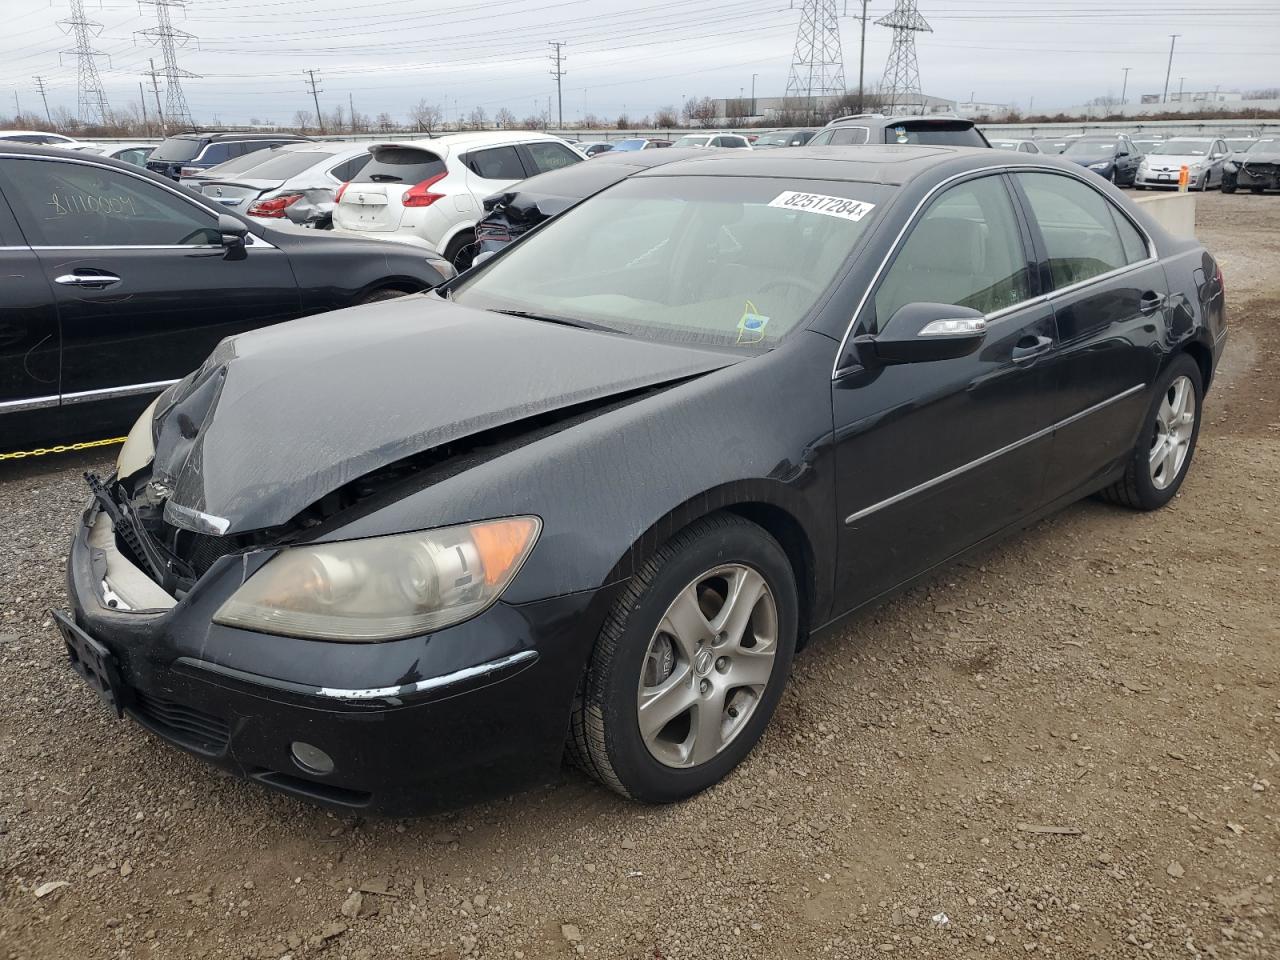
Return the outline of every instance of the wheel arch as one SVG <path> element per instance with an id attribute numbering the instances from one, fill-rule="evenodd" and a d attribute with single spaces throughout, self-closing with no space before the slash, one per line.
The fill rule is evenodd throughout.
<path id="1" fill-rule="evenodd" d="M 813 523 L 802 519 L 805 513 L 794 492 L 767 481 L 756 483 L 729 483 L 688 499 L 651 524 L 619 559 L 610 572 L 606 583 L 624 581 L 634 575 L 657 549 L 694 522 L 717 513 L 731 513 L 758 525 L 778 541 L 794 570 L 799 601 L 798 645 L 803 645 L 813 624 L 818 621 L 822 603 L 829 603 L 829 570 L 825 576 L 820 570 Z"/>
<path id="2" fill-rule="evenodd" d="M 353 293 L 350 299 L 350 304 L 357 304 L 369 295 L 382 290 L 393 290 L 407 294 L 417 293 L 432 288 L 418 279 L 404 275 L 394 275 L 387 277 L 381 277 L 368 283 Z"/>
<path id="3" fill-rule="evenodd" d="M 1202 388 L 1207 394 L 1213 374 L 1213 358 L 1211 349 L 1199 340 L 1193 340 L 1186 343 L 1179 352 L 1192 356 L 1200 370 L 1202 378 Z"/>

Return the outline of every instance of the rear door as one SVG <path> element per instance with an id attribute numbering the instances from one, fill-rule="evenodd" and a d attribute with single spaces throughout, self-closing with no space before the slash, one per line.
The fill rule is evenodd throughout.
<path id="1" fill-rule="evenodd" d="M 25 242 L 4 199 L 0 194 L 0 453 L 48 443 L 56 434 L 52 426 L 60 394 L 60 333 L 52 291 L 35 253 Z M 0 167 L 8 163 L 8 159 L 0 159 Z"/>
<path id="2" fill-rule="evenodd" d="M 911 224 L 856 318 L 854 332 L 875 333 L 887 328 L 899 307 L 915 302 L 954 304 L 982 311 L 989 322 L 985 341 L 974 354 L 949 360 L 837 371 L 832 394 L 836 442 L 837 505 L 840 534 L 837 595 L 844 610 L 881 594 L 1033 512 L 1042 502 L 1045 459 L 1051 445 L 1057 338 L 1052 309 L 1040 298 L 1029 236 L 1002 174 L 987 174 L 959 182 L 938 195 Z"/>
<path id="3" fill-rule="evenodd" d="M 7 160 L 0 171 L 0 184 L 55 298 L 63 339 L 61 382 L 62 406 L 111 401 L 99 411 L 142 409 L 146 398 L 198 366 L 222 337 L 300 315 L 298 288 L 286 254 L 257 238 L 241 258 L 229 258 L 221 244 L 215 213 L 176 188 L 166 187 L 145 176 L 82 160 L 16 158 Z"/>
<path id="4" fill-rule="evenodd" d="M 1167 279 L 1147 235 L 1100 189 L 1065 172 L 1020 172 L 1011 176 L 1030 221 L 1044 288 L 1053 307 L 1061 340 L 1060 354 L 1061 385 L 1053 392 L 1054 419 L 1061 424 L 1055 437 L 1046 483 L 1046 498 L 1053 501 L 1101 477 L 1133 448 L 1136 431 L 1149 399 L 1146 388 L 1156 376 L 1159 352 L 1154 348 L 1169 314 Z"/>

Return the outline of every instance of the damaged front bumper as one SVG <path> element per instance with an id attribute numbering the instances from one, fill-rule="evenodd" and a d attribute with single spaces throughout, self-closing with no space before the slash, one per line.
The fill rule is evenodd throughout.
<path id="1" fill-rule="evenodd" d="M 601 590 L 519 605 L 498 603 L 474 619 L 430 635 L 381 643 L 336 643 L 269 635 L 214 624 L 210 618 L 224 599 L 242 583 L 249 565 L 243 555 L 222 556 L 180 600 L 167 595 L 119 547 L 108 516 L 95 502 L 78 523 L 67 566 L 70 607 L 59 624 L 78 671 L 95 687 L 95 671 L 105 674 L 112 707 L 164 739 L 240 776 L 319 802 L 387 814 L 404 814 L 447 805 L 551 776 L 560 762 L 572 695 L 609 598 Z"/>

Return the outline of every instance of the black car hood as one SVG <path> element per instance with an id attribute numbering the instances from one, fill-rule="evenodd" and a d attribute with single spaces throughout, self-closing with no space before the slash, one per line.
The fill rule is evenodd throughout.
<path id="1" fill-rule="evenodd" d="M 156 414 L 153 483 L 170 491 L 165 517 L 180 526 L 210 534 L 235 533 L 283 524 L 328 493 L 383 466 L 488 429 L 515 424 L 524 419 L 719 369 L 741 359 L 729 352 L 663 343 L 471 309 L 424 294 L 279 324 L 224 340 L 200 369 L 161 395 Z"/>
<path id="2" fill-rule="evenodd" d="M 1280 147 L 1274 149 L 1262 150 L 1254 149 L 1233 155 L 1231 159 L 1239 163 L 1247 165 L 1280 163 Z"/>

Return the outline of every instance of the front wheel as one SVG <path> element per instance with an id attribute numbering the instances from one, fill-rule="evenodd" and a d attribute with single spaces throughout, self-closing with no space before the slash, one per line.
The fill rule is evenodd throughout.
<path id="1" fill-rule="evenodd" d="M 722 513 L 696 522 L 659 549 L 626 587 L 597 640 L 573 714 L 569 754 L 581 768 L 615 792 L 642 801 L 658 803 L 682 800 L 719 782 L 749 753 L 771 718 L 789 674 L 797 636 L 798 600 L 794 574 L 784 550 L 766 531 L 740 517 Z"/>
<path id="2" fill-rule="evenodd" d="M 1227 194 L 1234 194 L 1237 189 L 1237 184 L 1235 180 L 1228 180 L 1225 175 L 1220 185 L 1221 192 Z"/>
<path id="3" fill-rule="evenodd" d="M 1188 354 L 1180 354 L 1166 367 L 1144 422 L 1137 445 L 1131 455 L 1121 480 L 1102 491 L 1102 496 L 1112 502 L 1140 510 L 1155 510 L 1167 504 L 1177 493 L 1190 467 L 1198 437 L 1203 396 L 1203 381 L 1199 365 Z"/>

